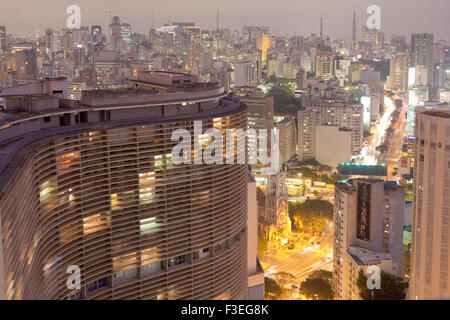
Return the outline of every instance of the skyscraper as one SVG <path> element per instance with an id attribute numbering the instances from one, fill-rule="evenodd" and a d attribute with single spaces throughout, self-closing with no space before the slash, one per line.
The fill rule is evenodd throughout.
<path id="1" fill-rule="evenodd" d="M 415 138 L 416 136 L 415 151 L 413 201 L 412 241 L 411 266 L 411 281 L 409 291 L 409 299 L 434 299 L 450 297 L 449 249 L 450 215 L 450 114 L 450 108 L 438 108 L 434 109 L 424 109 L 416 111 Z"/>
<path id="2" fill-rule="evenodd" d="M 300 68 L 297 73 L 296 75 L 296 79 L 297 89 L 302 90 L 306 89 L 307 87 L 307 73 L 304 68 Z"/>
<path id="3" fill-rule="evenodd" d="M 121 25 L 120 18 L 116 16 L 114 16 L 109 26 L 109 33 L 110 37 L 109 42 L 110 40 L 109 46 L 113 49 L 118 49 L 120 41 L 122 40 L 121 29 Z"/>
<path id="4" fill-rule="evenodd" d="M 91 28 L 91 33 L 94 46 L 98 46 L 102 41 L 102 27 L 99 25 L 93 25 Z"/>
<path id="5" fill-rule="evenodd" d="M 323 38 L 323 16 L 321 16 L 320 19 L 320 37 Z"/>
<path id="6" fill-rule="evenodd" d="M 390 61 L 390 66 L 389 85 L 391 89 L 403 92 L 407 92 L 408 88 L 408 59 L 406 53 L 400 52 L 397 53 L 395 58 Z"/>
<path id="7" fill-rule="evenodd" d="M 357 179 L 335 183 L 335 190 L 334 223 L 335 230 L 333 254 L 334 263 L 333 268 L 333 289 L 337 299 L 361 300 L 356 283 L 360 269 L 364 272 L 368 266 L 374 265 L 379 266 L 381 270 L 388 272 L 397 276 L 401 276 L 402 268 L 402 244 L 404 205 L 404 192 L 403 188 L 391 183 L 380 180 L 366 179 Z"/>
<path id="8" fill-rule="evenodd" d="M 353 20 L 352 35 L 352 40 L 355 41 L 357 40 L 357 35 L 356 18 L 356 8 L 354 8 L 353 16 Z"/>
<path id="9" fill-rule="evenodd" d="M 332 98 L 325 98 L 304 99 L 305 110 L 298 111 L 298 156 L 300 160 L 305 160 L 315 158 L 317 154 L 316 145 L 317 147 L 316 131 L 317 127 L 324 125 L 329 126 L 334 126 L 338 128 L 348 128 L 351 132 L 351 145 L 347 146 L 351 151 L 352 156 L 360 153 L 362 142 L 362 135 L 363 125 L 362 121 L 363 109 L 362 105 L 354 102 Z"/>
<path id="10" fill-rule="evenodd" d="M 0 26 L 0 50 L 5 51 L 7 50 L 7 38 L 6 27 L 4 26 Z"/>
<path id="11" fill-rule="evenodd" d="M 0 94 L 18 103 L 7 103 L 9 111 L 2 114 L 0 125 L 0 142 L 14 138 L 14 150 L 0 158 L 0 239 L 0 298 L 13 299 L 246 299 L 248 292 L 247 251 L 247 201 L 248 169 L 246 165 L 220 165 L 192 164 L 192 160 L 180 165 L 174 164 L 173 147 L 179 143 L 170 137 L 178 129 L 193 135 L 194 121 L 201 121 L 204 129 L 246 129 L 246 107 L 236 99 L 229 99 L 223 89 L 215 84 L 200 83 L 191 75 L 160 72 L 143 72 L 131 89 L 84 91 L 80 103 L 73 102 L 68 109 L 67 102 L 50 93 L 64 92 L 56 85 L 63 80 L 48 80 L 25 86 L 5 89 Z M 81 290 L 67 285 L 71 268 L 80 268 Z M 185 151 L 185 161 L 199 155 Z M 43 88 L 51 95 L 41 95 Z M 201 134 L 201 142 L 209 137 Z"/>
<path id="12" fill-rule="evenodd" d="M 282 162 L 286 162 L 290 160 L 295 156 L 296 152 L 296 137 L 297 139 L 296 131 L 296 127 L 295 120 L 290 118 L 286 118 L 276 124 L 276 127 L 279 131 L 280 152 L 281 160 Z"/>
<path id="13" fill-rule="evenodd" d="M 251 148 L 252 143 L 257 141 L 257 137 L 260 129 L 266 129 L 268 133 L 267 140 L 268 145 L 271 145 L 271 135 L 270 133 L 274 123 L 274 97 L 265 95 L 261 90 L 252 87 L 235 87 L 234 91 L 239 97 L 241 102 L 245 104 L 248 108 L 247 119 L 248 129 L 255 129 L 256 136 L 249 132 L 248 131 L 249 148 Z M 249 152 L 256 152 L 256 150 L 249 150 Z"/>
<path id="14" fill-rule="evenodd" d="M 128 44 L 130 44 L 132 40 L 132 36 L 131 25 L 127 23 L 122 23 L 120 29 L 121 37 L 124 42 Z"/>
<path id="15" fill-rule="evenodd" d="M 411 53 L 411 66 L 422 65 L 426 67 L 428 71 L 427 81 L 429 85 L 432 83 L 433 75 L 433 56 L 434 34 L 412 34 Z"/>
<path id="16" fill-rule="evenodd" d="M 326 80 L 331 79 L 334 73 L 333 67 L 333 56 L 330 52 L 326 51 L 321 51 L 316 55 L 315 62 L 315 75 L 316 77 L 326 79 Z"/>

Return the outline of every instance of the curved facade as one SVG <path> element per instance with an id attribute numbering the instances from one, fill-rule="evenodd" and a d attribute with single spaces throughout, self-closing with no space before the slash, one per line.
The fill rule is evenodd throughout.
<path id="1" fill-rule="evenodd" d="M 170 140 L 174 129 L 186 129 L 193 133 L 194 120 L 202 120 L 203 128 L 246 129 L 246 107 L 238 102 L 215 96 L 209 100 L 202 97 L 202 102 L 196 102 L 194 96 L 183 112 L 184 102 L 150 107 L 161 111 L 156 115 L 134 119 L 129 116 L 122 120 L 121 106 L 96 108 L 94 112 L 111 111 L 111 120 L 105 122 L 89 121 L 95 117 L 88 113 L 86 123 L 42 130 L 17 152 L 0 176 L 9 182 L 0 192 L 0 215 L 3 258 L 0 275 L 3 271 L 4 298 L 11 299 L 245 299 L 247 295 L 247 165 L 173 165 L 171 153 L 175 143 Z M 81 273 L 81 288 L 77 290 L 68 270 L 69 266 L 79 266 Z M 168 108 L 176 106 L 176 113 L 168 115 Z M 130 103 L 127 115 L 134 111 Z"/>

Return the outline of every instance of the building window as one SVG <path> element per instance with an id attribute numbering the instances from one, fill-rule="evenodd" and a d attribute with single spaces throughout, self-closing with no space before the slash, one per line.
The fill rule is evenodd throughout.
<path id="1" fill-rule="evenodd" d="M 98 287 L 99 288 L 107 287 L 108 285 L 108 279 L 109 278 L 105 277 L 103 278 L 102 278 L 97 281 Z"/>
<path id="2" fill-rule="evenodd" d="M 162 269 L 162 262 L 160 261 L 152 263 L 148 264 L 147 264 L 141 267 L 141 275 L 144 276 L 155 273 L 160 272 Z"/>
<path id="3" fill-rule="evenodd" d="M 127 270 L 125 271 L 117 272 L 115 275 L 115 283 L 121 283 L 137 277 L 137 270 L 136 268 L 134 269 Z"/>
<path id="4" fill-rule="evenodd" d="M 140 220 L 140 227 L 141 235 L 147 235 L 152 233 L 158 231 L 157 226 L 156 220 L 155 216 L 150 218 Z"/>
<path id="5" fill-rule="evenodd" d="M 87 292 L 89 293 L 95 291 L 97 288 L 97 282 L 95 281 L 90 283 L 87 286 Z"/>
<path id="6" fill-rule="evenodd" d="M 50 122 L 51 121 L 51 117 L 49 116 L 47 116 L 43 118 L 44 122 Z"/>
<path id="7" fill-rule="evenodd" d="M 103 288 L 108 286 L 108 278 L 106 277 L 104 277 L 92 282 L 87 285 L 87 293 L 90 293 L 98 289 Z"/>
<path id="8" fill-rule="evenodd" d="M 178 256 L 168 260 L 168 266 L 169 268 L 172 267 L 184 264 L 187 262 L 186 257 L 186 255 L 182 255 Z"/>
<path id="9" fill-rule="evenodd" d="M 202 259 L 209 256 L 210 254 L 209 246 L 208 248 L 204 248 L 194 252 L 193 255 L 193 259 L 195 260 Z"/>

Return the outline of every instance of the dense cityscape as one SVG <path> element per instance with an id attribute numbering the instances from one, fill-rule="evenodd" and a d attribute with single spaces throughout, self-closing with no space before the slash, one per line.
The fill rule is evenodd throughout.
<path id="1" fill-rule="evenodd" d="M 154 9 L 149 10 L 146 34 L 135 30 L 133 20 L 124 19 L 112 4 L 98 14 L 98 25 L 85 25 L 82 5 L 71 5 L 60 15 L 64 28 L 50 27 L 25 33 L 13 32 L 0 22 L 0 299 L 14 300 L 441 300 L 450 298 L 449 248 L 450 178 L 450 40 L 430 32 L 401 34 L 381 28 L 383 7 L 355 5 L 346 17 L 347 38 L 329 37 L 332 27 L 323 16 L 316 16 L 315 32 L 307 35 L 293 26 L 291 34 L 279 35 L 263 20 L 258 25 L 243 21 L 231 28 L 224 25 L 220 2 L 216 4 L 214 28 L 206 28 L 191 20 L 159 23 Z"/>

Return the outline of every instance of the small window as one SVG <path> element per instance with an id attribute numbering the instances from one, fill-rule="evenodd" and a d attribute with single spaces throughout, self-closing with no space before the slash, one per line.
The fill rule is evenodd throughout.
<path id="1" fill-rule="evenodd" d="M 160 272 L 162 269 L 162 262 L 160 261 L 152 263 L 148 264 L 147 264 L 141 267 L 141 275 L 144 276 L 155 273 Z"/>
<path id="2" fill-rule="evenodd" d="M 92 282 L 87 285 L 87 291 L 88 293 L 92 292 L 97 289 L 97 285 L 96 281 Z"/>
<path id="3" fill-rule="evenodd" d="M 130 270 L 122 271 L 115 274 L 115 281 L 116 283 L 120 283 L 137 277 L 137 269 L 132 269 Z"/>
<path id="4" fill-rule="evenodd" d="M 108 285 L 108 279 L 109 278 L 105 277 L 98 280 L 98 288 L 100 288 L 107 287 Z"/>
<path id="5" fill-rule="evenodd" d="M 45 118 L 44 116 L 44 122 L 50 122 L 51 121 L 51 117 L 50 116 L 46 116 Z"/>
<path id="6" fill-rule="evenodd" d="M 172 267 L 184 264 L 187 262 L 186 257 L 186 255 L 182 255 L 168 260 L 168 267 Z"/>

